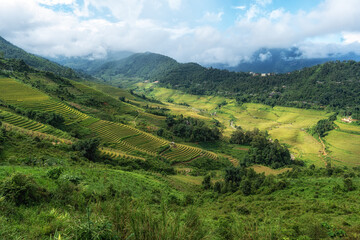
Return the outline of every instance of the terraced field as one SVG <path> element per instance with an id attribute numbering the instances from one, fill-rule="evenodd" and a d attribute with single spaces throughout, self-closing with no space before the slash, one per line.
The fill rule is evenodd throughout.
<path id="1" fill-rule="evenodd" d="M 47 95 L 38 90 L 16 80 L 7 78 L 4 78 L 0 80 L 0 88 L 6 90 L 0 92 L 0 99 L 7 103 L 28 109 L 37 110 L 56 113 L 62 115 L 65 119 L 65 124 L 69 125 L 78 122 L 94 131 L 102 139 L 104 143 L 110 144 L 115 150 L 106 149 L 107 153 L 113 156 L 121 156 L 125 154 L 131 155 L 133 153 L 143 153 L 154 156 L 158 156 L 160 152 L 164 151 L 169 144 L 169 142 L 165 140 L 123 124 L 96 119 L 69 106 L 62 102 L 52 99 Z M 204 151 L 198 148 L 179 144 L 170 151 L 166 151 L 162 156 L 173 162 L 187 161 L 197 157 L 204 156 L 215 159 L 217 156 L 213 153 Z M 20 116 L 15 115 L 8 113 L 4 113 L 5 121 L 19 127 L 35 131 L 40 131 L 61 137 L 65 137 L 64 133 L 56 129 Z M 111 97 L 100 92 L 90 87 L 83 85 L 74 83 L 83 91 L 93 94 L 98 94 L 107 99 Z M 154 120 L 163 120 L 163 117 L 159 117 Z M 151 115 L 153 114 L 142 113 L 145 115 Z"/>
<path id="2" fill-rule="evenodd" d="M 179 144 L 174 144 L 166 151 L 161 154 L 164 157 L 170 159 L 173 163 L 186 162 L 198 157 L 205 157 L 216 160 L 217 156 L 217 155 L 211 152 L 205 151 L 201 149 L 185 145 Z"/>
<path id="3" fill-rule="evenodd" d="M 23 128 L 32 131 L 36 131 L 38 132 L 50 134 L 58 137 L 67 139 L 71 139 L 71 136 L 67 133 L 48 125 L 43 124 L 41 123 L 22 116 L 5 111 L 1 110 L 0 111 L 0 116 L 2 117 L 2 121 L 13 125 L 17 127 Z"/>
<path id="4" fill-rule="evenodd" d="M 130 154 L 140 152 L 148 154 L 156 157 L 160 152 L 166 149 L 166 146 L 171 144 L 167 141 L 123 124 L 110 122 L 108 121 L 100 120 L 88 126 L 95 132 L 96 132 L 101 139 L 106 143 L 110 144 L 111 148 L 115 148 L 122 152 Z M 188 146 L 181 144 L 177 144 L 160 154 L 162 156 L 173 162 L 181 162 L 188 161 L 194 158 L 204 156 L 212 159 L 216 159 L 217 155 L 211 152 L 205 151 L 199 148 Z"/>
<path id="5" fill-rule="evenodd" d="M 52 99 L 47 95 L 36 89 L 17 81 L 13 79 L 0 79 L 0 88 L 5 90 L 0 92 L 0 99 L 7 103 L 17 106 L 29 109 L 45 111 L 52 112 L 62 115 L 65 119 L 65 124 L 71 124 L 75 122 L 79 122 L 84 120 L 88 118 L 89 116 L 75 109 L 74 109 L 63 103 Z"/>
<path id="6" fill-rule="evenodd" d="M 131 127 L 123 124 L 101 120 L 89 125 L 89 128 L 96 132 L 101 139 L 105 142 L 110 143 L 115 143 L 117 148 L 121 149 L 122 151 L 127 152 L 138 151 L 146 153 L 150 155 L 156 156 L 161 149 L 168 144 L 166 141 L 141 131 Z"/>
<path id="7" fill-rule="evenodd" d="M 106 155 L 112 158 L 122 157 L 125 158 L 136 159 L 145 161 L 145 159 L 144 158 L 130 155 L 121 151 L 109 148 L 103 148 L 100 150 L 102 153 L 102 154 Z"/>

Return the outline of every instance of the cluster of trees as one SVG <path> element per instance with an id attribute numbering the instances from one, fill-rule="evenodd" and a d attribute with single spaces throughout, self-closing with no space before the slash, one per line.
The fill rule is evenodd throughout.
<path id="1" fill-rule="evenodd" d="M 166 108 L 156 107 L 152 107 L 148 105 L 145 106 L 145 110 L 148 114 L 149 113 L 160 116 L 168 116 L 169 114 L 170 109 Z"/>
<path id="2" fill-rule="evenodd" d="M 237 98 L 239 103 L 248 102 L 255 102 L 264 103 L 270 105 L 277 105 L 298 107 L 305 108 L 319 108 L 323 106 L 328 106 L 334 109 L 344 109 L 348 107 L 355 109 L 360 104 L 359 87 L 358 81 L 360 69 L 360 63 L 354 61 L 338 62 L 331 62 L 297 71 L 287 74 L 276 74 L 264 77 L 258 76 L 253 76 L 247 73 L 239 73 L 210 68 L 208 69 L 196 64 L 181 64 L 167 73 L 156 77 L 160 82 L 162 86 L 181 90 L 192 94 L 201 95 L 205 94 L 210 95 L 224 95 Z M 359 110 L 354 113 L 358 114 Z"/>
<path id="3" fill-rule="evenodd" d="M 267 177 L 263 174 L 259 174 L 255 172 L 252 168 L 248 168 L 241 166 L 236 168 L 234 167 L 227 168 L 225 171 L 224 181 L 218 181 L 212 186 L 210 175 L 205 176 L 202 184 L 205 189 L 212 189 L 216 192 L 221 193 L 241 191 L 245 195 L 257 194 L 257 193 L 265 191 L 265 192 L 270 193 L 274 191 L 279 190 L 285 189 L 289 184 L 283 180 L 277 181 L 272 177 Z"/>
<path id="4" fill-rule="evenodd" d="M 98 149 L 98 148 L 100 144 L 100 139 L 98 138 L 91 138 L 89 139 L 79 140 L 72 145 L 73 150 L 75 151 L 79 151 L 82 156 L 90 160 L 91 161 L 95 161 L 100 157 L 100 153 Z"/>
<path id="5" fill-rule="evenodd" d="M 220 130 L 216 127 L 210 128 L 201 120 L 189 117 L 184 118 L 182 114 L 176 118 L 173 116 L 167 116 L 166 121 L 167 126 L 167 130 L 171 132 L 176 136 L 185 139 L 186 141 L 197 142 L 211 142 L 219 140 L 221 136 Z M 157 135 L 161 135 L 164 131 L 159 130 Z"/>
<path id="6" fill-rule="evenodd" d="M 311 129 L 312 134 L 316 134 L 320 136 L 320 137 L 324 137 L 328 131 L 335 129 L 335 125 L 334 122 L 336 119 L 337 114 L 334 114 L 327 119 L 323 119 L 318 121 L 316 125 Z"/>
<path id="7" fill-rule="evenodd" d="M 280 144 L 278 140 L 274 140 L 269 139 L 269 134 L 265 131 L 261 131 L 256 128 L 251 131 L 245 131 L 241 128 L 237 128 L 232 134 L 230 140 L 231 143 L 238 144 L 250 145 L 249 149 L 248 154 L 243 163 L 243 164 L 247 165 L 252 164 L 260 164 L 270 166 L 273 168 L 278 168 L 292 163 L 291 156 L 289 151 L 286 146 Z"/>

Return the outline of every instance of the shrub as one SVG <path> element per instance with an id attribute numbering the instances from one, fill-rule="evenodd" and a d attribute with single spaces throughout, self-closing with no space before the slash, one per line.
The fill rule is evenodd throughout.
<path id="1" fill-rule="evenodd" d="M 58 179 L 63 172 L 65 170 L 61 167 L 57 167 L 57 168 L 50 169 L 47 173 L 47 176 L 50 178 L 55 180 Z"/>
<path id="2" fill-rule="evenodd" d="M 208 176 L 205 176 L 202 182 L 203 187 L 205 188 L 203 189 L 210 189 L 211 187 L 211 179 L 210 175 L 206 175 Z"/>
<path id="3" fill-rule="evenodd" d="M 351 191 L 355 190 L 355 187 L 352 180 L 353 179 L 347 178 L 345 179 L 344 180 L 344 190 L 347 191 Z"/>
<path id="4" fill-rule="evenodd" d="M 4 180 L 1 186 L 1 191 L 6 200 L 13 202 L 17 205 L 32 205 L 40 202 L 45 200 L 49 197 L 49 193 L 46 189 L 41 187 L 35 182 L 33 178 L 24 174 L 19 173 L 15 173 L 10 177 L 8 179 Z"/>

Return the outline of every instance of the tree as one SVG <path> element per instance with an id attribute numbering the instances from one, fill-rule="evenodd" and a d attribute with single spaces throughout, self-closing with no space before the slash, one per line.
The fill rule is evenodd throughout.
<path id="1" fill-rule="evenodd" d="M 355 187 L 353 183 L 352 179 L 348 178 L 345 178 L 344 181 L 344 188 L 346 192 L 355 190 Z"/>
<path id="2" fill-rule="evenodd" d="M 212 187 L 211 184 L 211 177 L 212 176 L 208 175 L 206 176 L 205 176 L 202 182 L 202 184 L 205 190 L 206 189 L 210 189 Z"/>
<path id="3" fill-rule="evenodd" d="M 100 139 L 98 138 L 94 138 L 90 139 L 80 140 L 73 144 L 73 150 L 78 151 L 85 157 L 90 160 L 93 161 L 94 161 L 99 157 L 99 153 L 98 148 L 100 144 Z"/>

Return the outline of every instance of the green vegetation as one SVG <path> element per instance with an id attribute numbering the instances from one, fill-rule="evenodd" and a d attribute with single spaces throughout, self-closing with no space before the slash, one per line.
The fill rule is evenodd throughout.
<path id="1" fill-rule="evenodd" d="M 29 67 L 24 61 L 0 59 L 0 88 L 5 90 L 0 92 L 0 239 L 229 239 L 359 239 L 360 211 L 359 124 L 343 122 L 331 111 L 274 106 L 252 103 L 240 103 L 236 99 L 220 96 L 192 95 L 176 90 L 157 87 L 156 83 L 139 83 L 129 91 L 95 82 L 75 81 Z M 144 65 L 140 56 L 134 56 L 132 65 L 119 64 L 128 71 L 117 74 L 131 78 L 140 73 L 142 77 L 167 76 L 177 65 L 170 60 L 148 54 L 148 61 L 153 68 Z M 199 68 L 194 64 L 186 64 L 189 69 Z M 208 72 L 219 73 L 211 68 L 203 71 Z M 159 72 L 158 65 L 166 66 Z M 340 104 L 349 105 L 347 100 Z"/>

